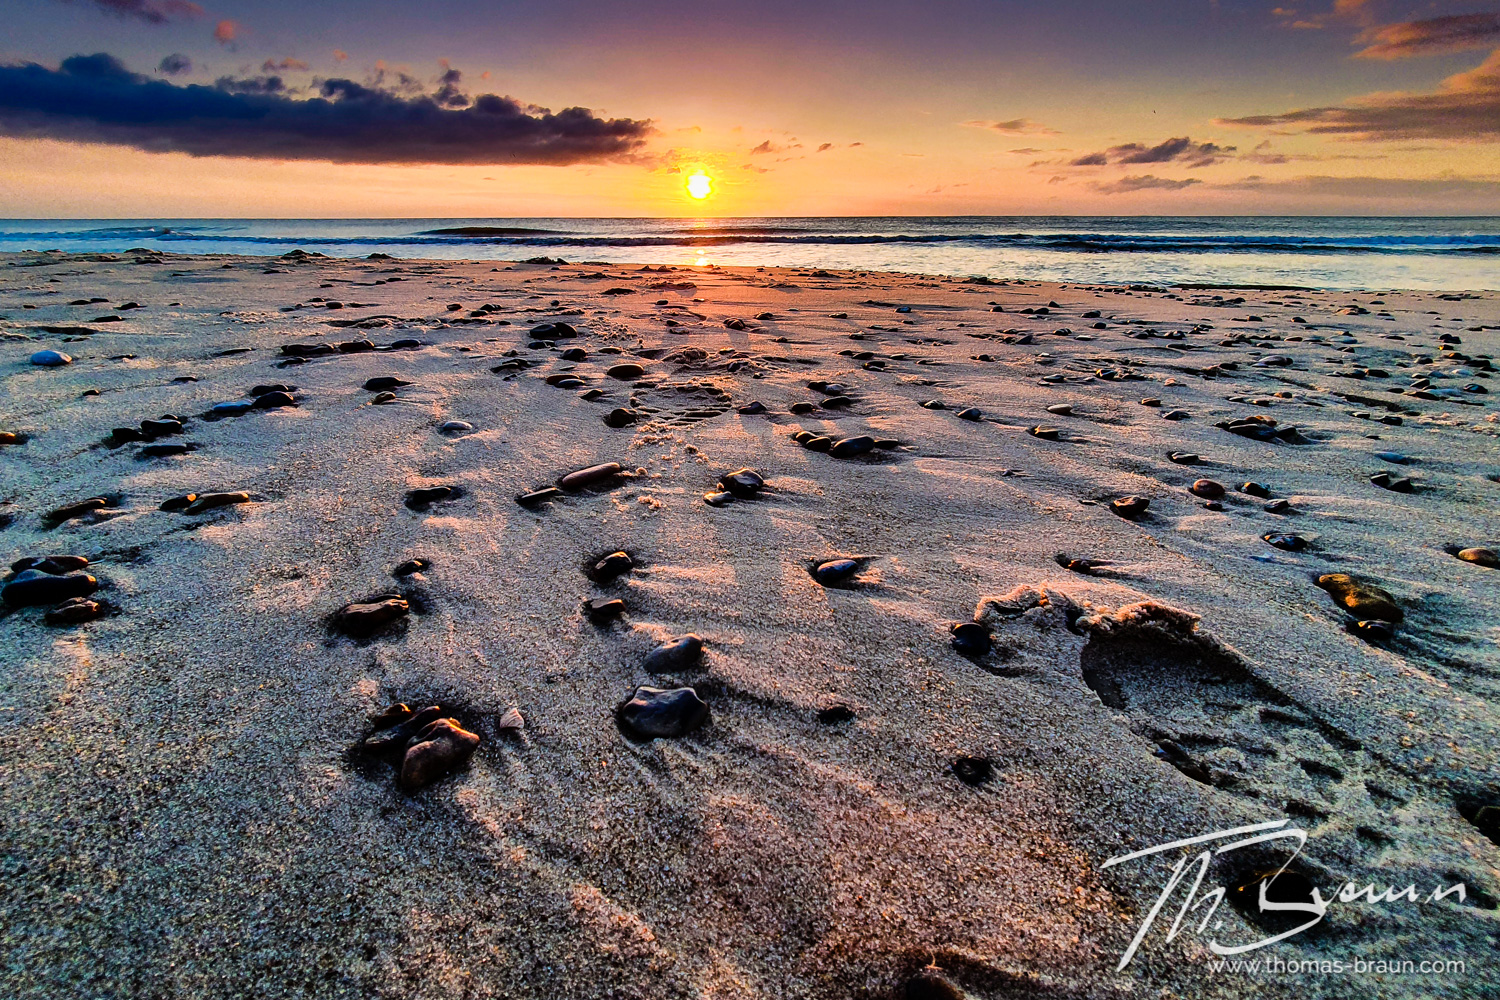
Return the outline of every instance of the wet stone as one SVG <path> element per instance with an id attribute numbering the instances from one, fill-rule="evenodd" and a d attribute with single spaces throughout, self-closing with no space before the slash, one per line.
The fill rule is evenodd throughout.
<path id="1" fill-rule="evenodd" d="M 839 440 L 831 444 L 828 454 L 838 458 L 847 458 L 854 457 L 869 451 L 874 448 L 874 439 L 868 436 L 857 436 Z"/>
<path id="2" fill-rule="evenodd" d="M 249 411 L 254 405 L 252 400 L 236 400 L 216 404 L 210 408 L 207 415 L 211 418 L 217 419 L 241 415 Z"/>
<path id="3" fill-rule="evenodd" d="M 622 363 L 610 367 L 605 371 L 606 376 L 619 380 L 628 381 L 641 378 L 646 371 L 641 365 L 633 363 Z"/>
<path id="4" fill-rule="evenodd" d="M 823 587 L 834 587 L 847 584 L 859 568 L 859 564 L 856 560 L 844 558 L 824 561 L 815 567 L 813 574 L 815 579 Z"/>
<path id="5" fill-rule="evenodd" d="M 632 558 L 627 552 L 618 551 L 605 556 L 596 562 L 590 572 L 591 578 L 598 583 L 607 583 L 612 581 L 617 577 L 633 570 L 635 565 Z"/>
<path id="6" fill-rule="evenodd" d="M 1129 495 L 1110 502 L 1109 507 L 1111 511 L 1123 518 L 1133 518 L 1145 513 L 1150 503 L 1149 499 L 1134 495 Z"/>
<path id="7" fill-rule="evenodd" d="M 32 365 L 44 367 L 59 367 L 73 363 L 73 358 L 65 353 L 49 349 L 35 352 L 31 355 L 29 360 Z"/>
<path id="8" fill-rule="evenodd" d="M 106 608 L 100 603 L 80 596 L 68 599 L 45 613 L 44 620 L 49 625 L 63 626 L 82 624 L 103 617 L 106 613 Z"/>
<path id="9" fill-rule="evenodd" d="M 404 598 L 395 595 L 372 601 L 347 605 L 336 613 L 334 623 L 340 632 L 353 636 L 365 636 L 387 625 L 406 617 L 410 611 L 409 602 Z"/>
<path id="10" fill-rule="evenodd" d="M 1319 576 L 1317 586 L 1326 591 L 1341 606 L 1360 619 L 1377 619 L 1397 624 L 1403 620 L 1404 614 L 1393 596 L 1378 586 L 1357 579 L 1347 574 L 1336 573 Z"/>
<path id="11" fill-rule="evenodd" d="M 1493 549 L 1481 547 L 1470 547 L 1462 549 L 1455 553 L 1456 558 L 1477 565 L 1488 568 L 1500 568 L 1500 555 Z"/>
<path id="12" fill-rule="evenodd" d="M 722 475 L 718 481 L 723 490 L 741 499 L 750 499 L 758 495 L 765 488 L 765 481 L 759 474 L 747 467 Z"/>
<path id="13" fill-rule="evenodd" d="M 273 409 L 296 406 L 295 400 L 289 393 L 281 391 L 275 391 L 256 396 L 252 405 L 256 409 Z"/>
<path id="14" fill-rule="evenodd" d="M 606 624 L 624 614 L 627 609 L 624 600 L 616 599 L 591 599 L 584 602 L 583 609 L 585 616 L 593 623 L 597 625 Z"/>
<path id="15" fill-rule="evenodd" d="M 639 685 L 630 697 L 617 708 L 617 719 L 622 730 L 633 737 L 644 739 L 682 737 L 699 729 L 708 721 L 710 714 L 709 708 L 691 687 L 664 689 Z"/>
<path id="16" fill-rule="evenodd" d="M 1198 479 L 1189 488 L 1190 492 L 1205 499 L 1218 500 L 1225 496 L 1226 490 L 1223 485 L 1215 481 L 1207 479 Z"/>
<path id="17" fill-rule="evenodd" d="M 412 739 L 403 759 L 400 775 L 400 784 L 406 791 L 415 791 L 447 775 L 464 764 L 471 758 L 481 741 L 479 736 L 462 728 L 455 719 L 443 718 L 430 723 Z"/>
<path id="18" fill-rule="evenodd" d="M 189 493 L 182 495 L 170 498 L 162 502 L 158 507 L 159 510 L 167 512 L 178 511 L 184 510 L 198 499 L 198 495 L 194 493 Z"/>
<path id="19" fill-rule="evenodd" d="M 698 635 L 690 634 L 672 640 L 650 652 L 642 662 L 642 669 L 653 674 L 674 673 L 698 668 L 701 663 L 703 648 L 703 641 Z"/>
<path id="20" fill-rule="evenodd" d="M 18 572 L 0 588 L 0 598 L 7 604 L 15 606 L 55 605 L 76 597 L 85 597 L 97 590 L 98 582 L 92 575 L 79 571 L 56 574 L 33 568 L 28 568 Z"/>
<path id="21" fill-rule="evenodd" d="M 990 651 L 992 643 L 991 633 L 982 625 L 975 622 L 962 622 L 951 627 L 952 638 L 951 643 L 956 652 L 967 657 L 976 657 L 985 655 Z"/>
<path id="22" fill-rule="evenodd" d="M 816 451 L 825 452 L 830 450 L 833 444 L 833 440 L 827 436 L 819 435 L 812 435 L 800 441 L 805 449 Z"/>

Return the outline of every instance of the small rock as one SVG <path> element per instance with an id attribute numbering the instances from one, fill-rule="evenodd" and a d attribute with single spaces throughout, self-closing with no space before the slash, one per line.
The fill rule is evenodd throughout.
<path id="1" fill-rule="evenodd" d="M 953 763 L 952 768 L 954 773 L 962 782 L 973 787 L 977 787 L 990 781 L 993 777 L 993 766 L 989 759 L 967 756 L 958 758 Z"/>
<path id="2" fill-rule="evenodd" d="M 723 490 L 742 499 L 750 499 L 758 495 L 765 486 L 765 481 L 759 474 L 748 468 L 743 468 L 736 471 L 724 474 L 718 481 Z"/>
<path id="3" fill-rule="evenodd" d="M 381 376 L 370 378 L 363 384 L 363 388 L 368 391 L 377 392 L 387 391 L 414 384 L 413 382 L 402 379 L 396 376 Z"/>
<path id="4" fill-rule="evenodd" d="M 789 407 L 790 412 L 795 415 L 803 415 L 811 413 L 815 411 L 816 407 L 813 403 L 805 401 L 801 401 L 793 404 Z"/>
<path id="5" fill-rule="evenodd" d="M 1414 485 L 1412 480 L 1408 478 L 1393 478 L 1389 473 L 1381 472 L 1370 477 L 1370 482 L 1390 491 L 1408 494 L 1414 492 Z"/>
<path id="6" fill-rule="evenodd" d="M 1394 625 L 1388 621 L 1376 619 L 1351 622 L 1350 630 L 1368 641 L 1387 640 L 1393 637 L 1395 633 Z"/>
<path id="7" fill-rule="evenodd" d="M 183 508 L 183 512 L 189 514 L 197 514 L 220 507 L 246 503 L 250 502 L 251 498 L 247 492 L 220 492 L 200 495 L 192 502 Z"/>
<path id="8" fill-rule="evenodd" d="M 969 657 L 983 656 L 990 651 L 992 643 L 991 634 L 983 625 L 975 622 L 962 622 L 951 627 L 952 643 L 953 648 L 962 655 Z"/>
<path id="9" fill-rule="evenodd" d="M 404 756 L 400 777 L 401 786 L 409 791 L 415 791 L 448 774 L 468 761 L 481 742 L 477 734 L 465 730 L 452 718 L 443 718 L 430 723 L 413 739 Z"/>
<path id="10" fill-rule="evenodd" d="M 472 424 L 459 420 L 446 421 L 437 428 L 438 432 L 446 435 L 457 436 L 469 433 L 474 429 Z"/>
<path id="11" fill-rule="evenodd" d="M 1286 499 L 1276 499 L 1267 503 L 1263 506 L 1263 510 L 1269 513 L 1280 514 L 1284 514 L 1290 512 L 1292 508 L 1291 502 Z"/>
<path id="12" fill-rule="evenodd" d="M 709 505 L 715 507 L 724 507 L 729 505 L 734 499 L 733 495 L 727 492 L 717 491 L 713 491 L 703 494 L 704 501 Z"/>
<path id="13" fill-rule="evenodd" d="M 360 636 L 367 635 L 382 627 L 405 617 L 410 613 L 410 605 L 406 599 L 398 596 L 391 596 L 370 602 L 350 604 L 341 609 L 335 616 L 335 623 L 339 630 L 349 635 Z"/>
<path id="14" fill-rule="evenodd" d="M 541 489 L 522 494 L 516 498 L 518 503 L 524 506 L 535 506 L 547 501 L 561 498 L 564 494 L 561 490 L 555 487 L 546 487 Z"/>
<path id="15" fill-rule="evenodd" d="M 874 439 L 868 436 L 857 436 L 839 440 L 831 444 L 828 450 L 830 455 L 839 458 L 850 458 L 870 451 L 874 446 Z"/>
<path id="16" fill-rule="evenodd" d="M 639 419 L 639 415 L 636 411 L 625 408 L 615 408 L 604 417 L 603 422 L 610 428 L 621 428 L 631 425 Z"/>
<path id="17" fill-rule="evenodd" d="M 1247 482 L 1242 484 L 1239 491 L 1245 494 L 1265 499 L 1269 499 L 1272 495 L 1271 489 L 1266 485 L 1254 482 Z"/>
<path id="18" fill-rule="evenodd" d="M 256 409 L 272 409 L 297 406 L 294 398 L 288 393 L 280 391 L 274 391 L 255 397 L 252 406 Z"/>
<path id="19" fill-rule="evenodd" d="M 1110 502 L 1109 507 L 1111 511 L 1124 518 L 1134 518 L 1144 513 L 1149 506 L 1150 499 L 1134 495 L 1129 495 Z"/>
<path id="20" fill-rule="evenodd" d="M 236 400 L 216 404 L 209 409 L 207 416 L 214 419 L 230 417 L 241 415 L 249 411 L 254 405 L 253 400 Z"/>
<path id="21" fill-rule="evenodd" d="M 672 640 L 649 653 L 642 663 L 642 668 L 651 673 L 673 673 L 693 669 L 700 666 L 703 648 L 703 641 L 698 635 L 690 634 Z"/>
<path id="22" fill-rule="evenodd" d="M 95 497 L 55 509 L 43 515 L 44 522 L 53 526 L 84 516 L 89 513 L 109 507 L 109 502 L 103 498 Z"/>
<path id="23" fill-rule="evenodd" d="M 1032 436 L 1042 439 L 1055 441 L 1060 439 L 1060 431 L 1057 427 L 1041 426 L 1035 426 L 1028 429 L 1028 433 Z"/>
<path id="24" fill-rule="evenodd" d="M 44 619 L 48 625 L 73 625 L 85 623 L 103 617 L 106 612 L 104 606 L 99 603 L 83 597 L 73 597 L 46 612 Z"/>
<path id="25" fill-rule="evenodd" d="M 607 583 L 619 576 L 633 570 L 635 565 L 632 558 L 627 552 L 618 551 L 605 556 L 596 562 L 591 571 L 590 576 L 596 583 Z"/>
<path id="26" fill-rule="evenodd" d="M 617 599 L 591 599 L 584 602 L 583 609 L 584 613 L 593 624 L 600 625 L 605 624 L 625 613 L 626 607 L 624 600 Z"/>
<path id="27" fill-rule="evenodd" d="M 1303 551 L 1308 545 L 1307 540 L 1301 536 L 1291 533 L 1273 533 L 1262 535 L 1264 541 L 1276 548 L 1294 552 Z"/>
<path id="28" fill-rule="evenodd" d="M 393 569 L 392 575 L 397 578 L 409 577 L 419 573 L 428 568 L 429 564 L 426 559 L 414 558 L 401 563 Z"/>
<path id="29" fill-rule="evenodd" d="M 1494 549 L 1479 547 L 1463 548 L 1455 554 L 1458 559 L 1488 568 L 1500 568 L 1500 556 Z"/>
<path id="30" fill-rule="evenodd" d="M 814 570 L 814 578 L 821 585 L 825 587 L 842 586 L 859 570 L 859 564 L 856 560 L 843 558 L 821 562 Z"/>
<path id="31" fill-rule="evenodd" d="M 983 413 L 979 408 L 973 407 L 968 407 L 957 412 L 956 416 L 961 419 L 972 421 L 980 421 L 983 417 Z"/>
<path id="32" fill-rule="evenodd" d="M 1160 415 L 1163 419 L 1175 421 L 1185 420 L 1190 418 L 1188 411 L 1177 409 L 1173 409 L 1164 412 Z"/>
<path id="33" fill-rule="evenodd" d="M 395 401 L 399 398 L 396 393 L 389 391 L 385 391 L 377 394 L 371 401 L 372 405 L 384 405 Z"/>
<path id="34" fill-rule="evenodd" d="M 1404 614 L 1391 594 L 1376 586 L 1358 580 L 1346 574 L 1337 573 L 1320 576 L 1316 584 L 1331 595 L 1336 602 L 1360 619 L 1378 619 L 1398 624 L 1403 620 Z"/>
<path id="35" fill-rule="evenodd" d="M 633 363 L 622 363 L 613 366 L 606 370 L 606 376 L 624 381 L 639 379 L 644 375 L 645 371 L 641 365 Z"/>
<path id="36" fill-rule="evenodd" d="M 630 735 L 644 739 L 681 737 L 699 729 L 708 721 L 710 714 L 709 708 L 691 687 L 664 689 L 638 685 L 630 698 L 617 708 L 617 719 L 622 729 Z"/>
<path id="37" fill-rule="evenodd" d="M 1205 499 L 1216 500 L 1225 496 L 1226 490 L 1223 485 L 1215 481 L 1207 479 L 1198 479 L 1189 488 L 1190 492 Z"/>
<path id="38" fill-rule="evenodd" d="M 34 556 L 20 558 L 10 565 L 11 570 L 18 573 L 28 569 L 33 569 L 54 575 L 58 575 L 85 568 L 89 565 L 89 560 L 81 555 L 70 555 Z"/>
<path id="39" fill-rule="evenodd" d="M 1152 407 L 1158 407 L 1162 405 L 1162 399 L 1155 397 L 1148 397 L 1140 400 L 1141 405 Z"/>
<path id="40" fill-rule="evenodd" d="M 610 462 L 588 467 L 565 475 L 557 483 L 562 490 L 576 491 L 608 481 L 622 472 L 622 468 L 618 463 Z"/>
<path id="41" fill-rule="evenodd" d="M 59 367 L 73 363 L 73 358 L 68 354 L 53 350 L 43 350 L 33 353 L 30 357 L 30 363 L 37 366 L 52 367 Z"/>
<path id="42" fill-rule="evenodd" d="M 1071 404 L 1061 403 L 1050 405 L 1046 408 L 1047 412 L 1057 415 L 1062 415 L 1067 416 L 1072 415 L 1073 411 Z"/>
<path id="43" fill-rule="evenodd" d="M 97 590 L 98 582 L 94 576 L 81 572 L 71 572 L 55 574 L 34 568 L 27 568 L 15 574 L 0 590 L 0 598 L 7 604 L 14 606 L 56 605 L 73 598 L 85 597 Z"/>
<path id="44" fill-rule="evenodd" d="M 766 413 L 766 407 L 760 401 L 753 401 L 743 406 L 739 407 L 737 412 L 743 415 L 756 415 Z"/>
<path id="45" fill-rule="evenodd" d="M 1170 452 L 1168 455 L 1169 460 L 1177 464 L 1190 465 L 1198 464 L 1201 460 L 1199 456 L 1193 453 L 1181 452 Z"/>

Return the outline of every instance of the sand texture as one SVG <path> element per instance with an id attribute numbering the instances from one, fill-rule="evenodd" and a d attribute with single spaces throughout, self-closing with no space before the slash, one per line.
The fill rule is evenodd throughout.
<path id="1" fill-rule="evenodd" d="M 49 625 L 45 607 L 5 608 L 0 623 L 0 997 L 847 998 L 960 995 L 906 983 L 928 965 L 974 997 L 1484 996 L 1493 985 L 1500 855 L 1478 810 L 1500 804 L 1500 572 L 1451 553 L 1500 543 L 1500 428 L 1488 363 L 1500 326 L 1496 294 L 1101 288 L 794 270 L 26 253 L 0 260 L 0 432 L 0 555 L 86 555 L 101 619 Z M 1100 867 L 1108 858 L 1179 838 L 1282 818 L 1310 834 L 1299 869 L 1320 886 L 1467 884 L 1466 901 L 1331 909 L 1324 924 L 1273 949 L 1281 958 L 1467 957 L 1468 977 L 1323 976 L 1269 982 L 1208 973 L 1207 933 L 1166 942 L 1163 920 L 1124 973 L 1114 968 L 1164 882 L 1170 861 Z M 358 746 L 390 703 L 437 707 L 483 741 L 468 763 L 416 792 Z M 693 687 L 711 715 L 683 738 L 626 739 L 615 712 L 637 685 Z M 1402 621 L 1364 630 L 1315 580 L 1342 573 L 1388 592 Z M 354 636 L 339 631 L 339 609 L 391 597 L 407 612 Z M 524 507 L 516 496 L 609 461 L 623 474 Z M 282 383 L 295 404 L 208 420 L 209 407 Z M 766 480 L 756 496 L 706 499 L 723 475 L 748 466 Z M 111 429 L 182 416 L 182 432 L 110 446 Z M 793 440 L 804 428 L 835 442 L 867 434 L 881 445 L 840 457 Z M 193 512 L 158 509 L 175 496 L 243 491 L 247 499 Z M 380 347 L 289 362 L 283 347 L 361 341 Z M 647 671 L 652 649 L 691 633 L 701 652 Z M 1267 933 L 1226 903 L 1220 935 L 1242 941 Z M 625 613 L 596 625 L 582 603 L 613 598 Z M 528 331 L 558 321 L 580 334 L 543 345 Z M 47 513 L 93 497 L 104 505 L 54 525 Z M 1270 417 L 1265 441 L 1215 425 Z M 596 562 L 619 550 L 634 567 L 591 580 Z M 824 587 L 812 570 L 840 557 L 856 566 Z M 1109 507 L 1128 494 L 1151 501 L 1132 519 Z M 1227 487 L 1217 502 L 1188 491 L 1198 478 Z M 28 362 L 44 348 L 73 357 L 58 368 Z M 457 488 L 425 505 L 410 490 Z M 1250 877 L 1221 864 L 1212 884 Z M 366 382 L 397 377 L 390 399 Z"/>

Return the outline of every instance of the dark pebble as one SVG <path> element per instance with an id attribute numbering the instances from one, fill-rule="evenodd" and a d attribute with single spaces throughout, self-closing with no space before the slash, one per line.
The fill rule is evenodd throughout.
<path id="1" fill-rule="evenodd" d="M 636 411 L 625 408 L 616 408 L 611 411 L 603 418 L 603 422 L 610 428 L 621 428 L 631 425 L 639 419 L 639 415 Z"/>
<path id="2" fill-rule="evenodd" d="M 760 401 L 752 401 L 752 402 L 738 408 L 738 413 L 745 415 L 758 415 L 766 412 L 766 407 Z"/>
<path id="3" fill-rule="evenodd" d="M 1254 482 L 1246 482 L 1241 485 L 1239 491 L 1245 494 L 1265 499 L 1269 499 L 1272 495 L 1271 489 L 1266 485 Z"/>
<path id="4" fill-rule="evenodd" d="M 564 495 L 562 490 L 555 487 L 547 487 L 517 496 L 517 502 L 524 506 L 531 506 L 538 505 L 544 502 L 560 498 Z"/>
<path id="5" fill-rule="evenodd" d="M 1269 513 L 1282 514 L 1288 513 L 1293 509 L 1290 501 L 1286 499 L 1276 499 L 1267 503 L 1263 506 L 1263 510 Z"/>
<path id="6" fill-rule="evenodd" d="M 77 555 L 53 555 L 44 557 L 34 556 L 20 558 L 10 565 L 11 570 L 18 573 L 28 569 L 35 569 L 41 572 L 58 575 L 86 568 L 90 561 L 85 557 Z"/>
<path id="7" fill-rule="evenodd" d="M 1500 568 L 1500 556 L 1494 549 L 1479 547 L 1472 547 L 1459 550 L 1455 555 L 1458 559 L 1488 568 Z"/>
<path id="8" fill-rule="evenodd" d="M 413 738 L 404 756 L 400 774 L 400 784 L 406 791 L 415 791 L 447 775 L 464 764 L 471 758 L 481 741 L 479 735 L 465 730 L 455 719 L 443 718 L 431 722 Z"/>
<path id="9" fill-rule="evenodd" d="M 842 585 L 848 581 L 859 569 L 859 564 L 856 560 L 844 558 L 827 561 L 818 565 L 814 571 L 814 577 L 818 583 L 826 587 Z"/>
<path id="10" fill-rule="evenodd" d="M 401 563 L 392 570 L 392 576 L 399 578 L 408 577 L 421 572 L 430 566 L 427 560 L 416 558 Z"/>
<path id="11" fill-rule="evenodd" d="M 585 601 L 583 607 L 584 613 L 593 624 L 600 625 L 605 624 L 625 613 L 627 607 L 622 599 L 593 599 Z"/>
<path id="12" fill-rule="evenodd" d="M 84 516 L 89 513 L 109 507 L 109 502 L 103 498 L 95 497 L 55 509 L 43 515 L 43 520 L 50 524 L 55 525 Z"/>
<path id="13" fill-rule="evenodd" d="M 530 335 L 533 340 L 552 340 L 570 339 L 578 337 L 578 331 L 568 323 L 562 322 L 555 322 L 542 324 L 531 329 Z"/>
<path id="14" fill-rule="evenodd" d="M 1134 495 L 1130 495 L 1111 501 L 1109 505 L 1111 511 L 1124 518 L 1132 518 L 1143 514 L 1149 506 L 1149 499 Z"/>
<path id="15" fill-rule="evenodd" d="M 1307 540 L 1301 536 L 1291 533 L 1268 533 L 1262 536 L 1264 541 L 1276 548 L 1294 552 L 1303 551 L 1308 545 Z"/>
<path id="16" fill-rule="evenodd" d="M 71 572 L 55 575 L 35 568 L 22 570 L 6 583 L 0 593 L 0 599 L 13 606 L 54 605 L 75 597 L 85 597 L 97 590 L 98 582 L 94 576 L 81 572 Z"/>
<path id="17" fill-rule="evenodd" d="M 696 635 L 690 634 L 672 640 L 649 653 L 642 663 L 642 669 L 648 672 L 657 674 L 678 672 L 697 668 L 701 663 L 703 647 L 702 639 Z"/>
<path id="18" fill-rule="evenodd" d="M 198 499 L 198 495 L 194 493 L 190 493 L 170 498 L 164 501 L 159 505 L 158 509 L 167 512 L 184 510 Z"/>
<path id="19" fill-rule="evenodd" d="M 591 466 L 565 475 L 558 482 L 558 486 L 567 491 L 575 491 L 605 482 L 624 471 L 618 463 L 611 462 Z"/>
<path id="20" fill-rule="evenodd" d="M 432 504 L 456 498 L 460 495 L 460 491 L 457 487 L 447 486 L 436 486 L 409 490 L 405 496 L 405 506 L 413 510 L 421 510 Z"/>
<path id="21" fill-rule="evenodd" d="M 639 379 L 644 375 L 645 371 L 641 365 L 633 363 L 623 363 L 612 366 L 604 373 L 609 377 L 624 381 Z"/>
<path id="22" fill-rule="evenodd" d="M 792 414 L 797 415 L 803 415 L 811 413 L 815 411 L 816 407 L 813 403 L 804 401 L 791 404 L 789 409 Z"/>
<path id="23" fill-rule="evenodd" d="M 1393 596 L 1379 587 L 1345 574 L 1337 573 L 1319 576 L 1317 586 L 1329 593 L 1337 603 L 1360 619 L 1378 619 L 1398 624 L 1403 620 L 1404 614 Z"/>
<path id="24" fill-rule="evenodd" d="M 271 409 L 296 406 L 296 402 L 290 394 L 278 390 L 255 397 L 253 404 L 254 409 Z"/>
<path id="25" fill-rule="evenodd" d="M 718 481 L 723 490 L 739 498 L 748 499 L 755 497 L 765 486 L 765 481 L 759 474 L 748 468 L 744 468 L 728 473 L 721 476 Z"/>
<path id="26" fill-rule="evenodd" d="M 195 499 L 183 508 L 183 512 L 189 514 L 198 514 L 213 509 L 250 502 L 251 498 L 248 493 L 240 491 L 234 492 L 222 492 L 197 495 Z"/>
<path id="27" fill-rule="evenodd" d="M 368 379 L 363 385 L 364 390 L 375 392 L 391 390 L 410 385 L 415 383 L 394 376 L 381 376 Z"/>
<path id="28" fill-rule="evenodd" d="M 817 435 L 811 435 L 801 441 L 803 447 L 813 451 L 825 452 L 829 451 L 833 444 L 833 440 L 827 436 Z"/>
<path id="29" fill-rule="evenodd" d="M 1211 500 L 1218 500 L 1225 496 L 1226 490 L 1223 485 L 1215 481 L 1207 479 L 1198 479 L 1189 488 L 1190 492 L 1200 497 Z"/>
<path id="30" fill-rule="evenodd" d="M 993 765 L 988 759 L 976 757 L 960 757 L 955 760 L 952 765 L 953 772 L 962 782 L 973 787 L 977 787 L 993 779 Z"/>
<path id="31" fill-rule="evenodd" d="M 280 383 L 274 383 L 272 384 L 259 384 L 253 387 L 248 391 L 247 395 L 255 397 L 274 392 L 290 393 L 294 391 L 294 387 Z"/>
<path id="32" fill-rule="evenodd" d="M 1177 464 L 1190 465 L 1198 464 L 1201 457 L 1193 453 L 1181 452 L 1171 452 L 1168 454 L 1169 460 Z"/>
<path id="33" fill-rule="evenodd" d="M 590 575 L 595 582 L 602 583 L 608 583 L 620 575 L 632 571 L 635 565 L 632 558 L 627 552 L 617 551 L 600 559 L 593 567 Z"/>
<path id="34" fill-rule="evenodd" d="M 347 635 L 360 636 L 367 635 L 382 627 L 409 615 L 410 607 L 408 600 L 398 596 L 391 596 L 369 602 L 350 604 L 339 610 L 335 617 L 335 626 Z"/>
<path id="35" fill-rule="evenodd" d="M 45 613 L 44 619 L 47 624 L 63 626 L 80 624 L 95 620 L 105 615 L 106 609 L 101 603 L 82 597 L 73 597 L 59 604 Z"/>
<path id="36" fill-rule="evenodd" d="M 473 430 L 473 425 L 468 422 L 457 420 L 443 422 L 437 429 L 439 433 L 455 436 L 465 434 Z"/>
<path id="37" fill-rule="evenodd" d="M 968 407 L 957 412 L 956 416 L 960 419 L 971 421 L 978 421 L 983 419 L 983 413 L 979 408 L 973 407 Z"/>
<path id="38" fill-rule="evenodd" d="M 630 735 L 644 739 L 681 737 L 699 729 L 708 721 L 710 714 L 709 708 L 691 687 L 663 689 L 640 685 L 634 691 L 631 697 L 617 708 L 617 719 L 622 729 Z"/>
<path id="39" fill-rule="evenodd" d="M 839 440 L 830 446 L 829 452 L 833 457 L 842 458 L 850 458 L 870 451 L 874 446 L 874 439 L 868 436 L 857 436 Z"/>
<path id="40" fill-rule="evenodd" d="M 951 627 L 953 648 L 962 655 L 972 657 L 984 655 L 990 651 L 992 641 L 990 632 L 981 624 L 974 622 L 963 622 Z"/>

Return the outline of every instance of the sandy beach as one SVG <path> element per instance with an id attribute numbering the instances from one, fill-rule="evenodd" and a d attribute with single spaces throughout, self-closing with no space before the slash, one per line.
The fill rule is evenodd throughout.
<path id="1" fill-rule="evenodd" d="M 778 998 L 1476 997 L 1493 988 L 1500 891 L 1500 572 L 1479 552 L 1500 544 L 1500 431 L 1491 358 L 1500 343 L 1500 294 L 1068 285 L 795 269 L 149 254 L 5 254 L 0 272 L 0 546 L 14 582 L 28 558 L 79 555 L 26 577 L 94 576 L 81 622 L 7 599 L 0 621 L 0 989 L 3 997 Z M 1308 834 L 1292 872 L 1314 886 L 1416 887 L 1422 901 L 1341 905 L 1275 950 L 1283 960 L 1467 958 L 1468 975 L 1269 978 L 1211 972 L 1209 941 L 1247 942 L 1285 927 L 1253 909 L 1267 859 L 1249 850 L 1216 857 L 1207 882 L 1227 889 L 1214 926 L 1165 941 L 1173 903 L 1119 972 L 1178 855 L 1103 865 L 1151 846 L 1278 820 Z M 479 748 L 419 787 L 363 744 L 390 705 L 438 706 Z M 621 707 L 639 687 L 692 690 L 707 708 L 681 736 L 644 737 Z M 618 462 L 583 485 L 564 476 Z M 1461 881 L 1465 899 L 1428 895 Z"/>

